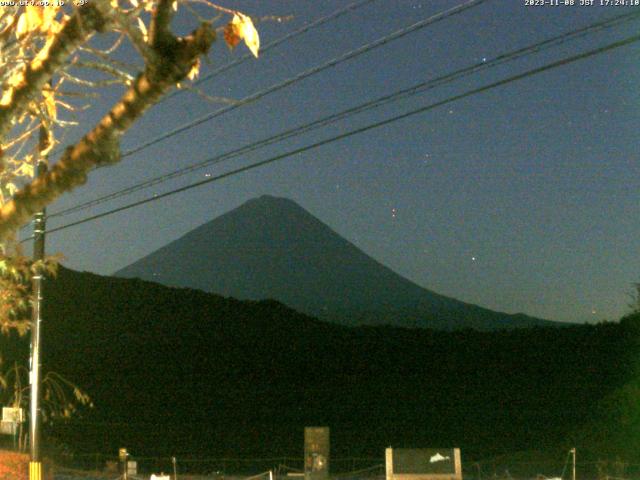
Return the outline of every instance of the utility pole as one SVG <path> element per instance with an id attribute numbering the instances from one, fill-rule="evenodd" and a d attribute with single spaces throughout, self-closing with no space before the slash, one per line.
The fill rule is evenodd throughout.
<path id="1" fill-rule="evenodd" d="M 573 463 L 572 480 L 576 480 L 576 449 L 575 447 L 571 449 L 571 451 L 573 458 Z"/>
<path id="2" fill-rule="evenodd" d="M 31 335 L 31 364 L 30 381 L 31 385 L 30 404 L 30 449 L 29 480 L 42 480 L 42 466 L 40 450 L 40 425 L 41 421 L 40 402 L 40 341 L 42 313 L 42 293 L 44 269 L 40 269 L 33 276 L 32 282 L 33 294 Z M 44 208 L 34 216 L 34 234 L 33 257 L 34 262 L 43 262 L 45 255 L 45 235 L 46 221 L 45 216 L 46 212 Z M 47 129 L 44 125 L 40 127 L 38 149 L 40 153 L 46 151 L 48 147 L 49 138 Z M 46 155 L 39 154 L 36 170 L 36 175 L 41 176 L 45 174 L 48 168 Z"/>

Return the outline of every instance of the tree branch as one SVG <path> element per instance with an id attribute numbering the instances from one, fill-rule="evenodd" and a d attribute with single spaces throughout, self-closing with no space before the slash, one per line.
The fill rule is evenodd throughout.
<path id="1" fill-rule="evenodd" d="M 26 108 L 32 96 L 42 89 L 52 76 L 64 63 L 75 49 L 89 38 L 94 32 L 103 30 L 107 26 L 112 9 L 108 0 L 94 0 L 77 9 L 75 14 L 68 19 L 61 30 L 38 54 L 25 68 L 21 78 L 16 87 L 12 89 L 9 101 L 4 105 L 0 105 L 0 140 L 8 133 L 12 126 L 11 118 L 14 118 Z"/>
<path id="2" fill-rule="evenodd" d="M 6 238 L 35 214 L 62 194 L 86 182 L 88 172 L 94 167 L 115 163 L 120 160 L 119 141 L 122 134 L 151 106 L 159 100 L 166 91 L 185 78 L 200 55 L 206 54 L 215 38 L 215 33 L 208 24 L 203 24 L 188 37 L 164 39 L 174 47 L 170 51 L 166 50 L 167 44 L 158 45 L 157 62 L 148 62 L 144 72 L 139 75 L 123 96 L 102 119 L 99 123 L 76 144 L 67 149 L 60 160 L 51 168 L 47 174 L 35 180 L 14 195 L 13 199 L 0 209 L 0 241 Z"/>

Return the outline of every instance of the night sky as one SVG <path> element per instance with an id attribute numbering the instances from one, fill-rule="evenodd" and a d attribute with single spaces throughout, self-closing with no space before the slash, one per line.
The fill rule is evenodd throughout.
<path id="1" fill-rule="evenodd" d="M 640 172 L 638 130 L 640 123 L 640 47 L 637 43 L 536 75 L 212 184 L 49 235 L 47 251 L 63 253 L 67 267 L 108 275 L 253 197 L 266 194 L 291 198 L 371 256 L 424 287 L 458 299 L 500 311 L 519 312 L 554 320 L 583 322 L 617 319 L 627 311 L 633 282 L 640 281 Z M 95 171 L 87 185 L 48 208 L 50 213 L 69 207 L 383 95 L 613 16 L 637 11 L 637 7 L 559 6 L 525 6 L 525 0 L 490 0 L 477 7 L 368 52 L 140 152 L 116 166 Z M 205 94 L 237 100 L 463 1 L 378 0 L 298 37 L 201 85 Z M 299 147 L 638 33 L 640 22 L 636 20 L 472 76 L 329 126 L 95 208 L 48 221 L 51 228 Z M 258 25 L 263 45 L 348 4 L 344 0 L 230 0 L 224 4 L 257 18 L 272 15 L 293 17 L 287 22 L 267 21 Z M 123 151 L 202 115 L 223 107 L 188 91 L 159 104 L 125 136 Z M 221 40 L 214 48 L 203 74 L 246 53 L 244 44 L 231 53 Z M 80 118 L 86 129 L 116 96 L 108 95 Z M 197 24 L 191 16 L 175 21 L 180 32 Z M 67 136 L 76 139 L 82 128 Z"/>

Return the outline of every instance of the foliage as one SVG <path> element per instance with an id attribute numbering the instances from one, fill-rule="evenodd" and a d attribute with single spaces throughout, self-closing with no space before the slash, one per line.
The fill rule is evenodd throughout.
<path id="1" fill-rule="evenodd" d="M 36 274 L 45 274 L 52 278 L 57 273 L 58 256 L 51 256 L 39 261 L 32 261 L 17 251 L 12 255 L 0 254 L 0 330 L 5 334 L 11 329 L 15 329 L 21 334 L 25 333 L 29 325 L 29 316 L 31 301 L 31 277 Z"/>
<path id="2" fill-rule="evenodd" d="M 42 419 L 45 423 L 50 421 L 69 418 L 76 413 L 82 407 L 93 407 L 93 403 L 87 393 L 58 373 L 52 372 L 47 372 L 41 381 L 42 395 L 42 402 L 40 406 L 42 414 Z M 17 362 L 0 377 L 0 385 L 2 389 L 0 395 L 0 401 L 5 405 L 17 408 L 27 409 L 29 404 L 29 394 L 30 390 L 28 369 Z"/>
<path id="3" fill-rule="evenodd" d="M 452 332 L 379 326 L 349 328 L 309 318 L 275 301 L 245 302 L 195 290 L 171 288 L 148 282 L 78 273 L 61 268 L 57 279 L 46 284 L 45 296 L 54 300 L 45 304 L 44 338 L 50 339 L 46 349 L 49 365 L 85 386 L 101 409 L 90 410 L 84 419 L 58 429 L 62 442 L 87 451 L 116 451 L 121 438 L 137 455 L 172 455 L 178 438 L 183 452 L 212 456 L 271 455 L 296 456 L 300 450 L 302 426 L 317 424 L 332 426 L 332 456 L 379 456 L 385 446 L 457 445 L 463 449 L 464 459 L 476 459 L 529 449 L 564 452 L 577 445 L 581 462 L 587 460 L 588 439 L 575 444 L 566 442 L 567 435 L 589 421 L 599 410 L 614 412 L 605 399 L 632 381 L 640 351 L 636 327 L 631 322 L 487 332 L 465 330 Z M 620 430 L 620 445 L 639 451 L 632 435 L 635 418 L 613 417 L 610 422 L 597 423 L 602 432 Z M 630 389 L 624 408 L 632 407 L 637 389 Z M 116 421 L 119 438 L 107 439 Z"/>
<path id="4" fill-rule="evenodd" d="M 26 330 L 25 316 L 28 309 L 30 276 L 38 269 L 54 270 L 55 259 L 49 259 L 41 265 L 30 264 L 16 245 L 16 231 L 47 205 L 63 194 L 85 183 L 90 170 L 120 161 L 120 137 L 160 98 L 183 80 L 197 76 L 201 57 L 207 53 L 218 32 L 222 31 L 229 46 L 233 47 L 243 40 L 257 58 L 260 39 L 250 17 L 204 0 L 76 0 L 75 4 L 51 2 L 51 6 L 23 5 L 4 5 L 0 11 L 0 237 L 0 328 Z M 64 134 L 72 126 L 80 126 L 77 114 L 97 104 L 92 100 L 116 89 L 120 97 L 98 123 L 90 126 L 80 140 L 66 147 L 58 161 L 43 176 L 33 177 L 38 162 L 47 160 L 47 154 L 65 141 Z M 213 17 L 200 22 L 189 35 L 179 36 L 171 30 L 171 21 L 181 5 L 187 2 L 201 4 L 214 13 Z M 137 62 L 133 64 L 121 60 L 122 52 L 137 52 Z M 227 17 L 228 25 L 216 27 L 213 23 Z M 186 5 L 193 18 L 202 19 L 191 6 Z"/>
<path id="5" fill-rule="evenodd" d="M 46 424 L 59 420 L 66 420 L 77 414 L 82 407 L 92 408 L 93 404 L 89 395 L 77 386 L 58 373 L 50 371 L 44 375 L 41 381 L 41 396 L 40 409 L 42 421 Z M 29 369 L 15 361 L 13 366 L 0 375 L 0 403 L 5 406 L 17 408 L 22 408 L 24 412 L 29 412 L 30 394 L 31 390 L 29 382 Z M 26 429 L 20 431 L 19 444 L 22 448 L 26 443 Z"/>

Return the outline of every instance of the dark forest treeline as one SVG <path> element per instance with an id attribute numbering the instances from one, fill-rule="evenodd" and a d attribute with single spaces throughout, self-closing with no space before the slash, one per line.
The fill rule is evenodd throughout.
<path id="1" fill-rule="evenodd" d="M 111 452 L 124 445 L 141 455 L 205 454 L 223 456 L 300 455 L 302 447 L 302 430 L 305 425 L 329 425 L 332 429 L 332 451 L 336 456 L 379 455 L 385 446 L 461 446 L 469 459 L 524 450 L 548 450 L 575 444 L 597 456 L 607 449 L 624 458 L 637 458 L 637 436 L 631 438 L 640 406 L 637 379 L 638 321 L 631 317 L 619 323 L 487 332 L 468 330 L 451 332 L 387 327 L 343 327 L 315 320 L 274 301 L 245 302 L 192 290 L 170 288 L 137 280 L 116 279 L 62 269 L 58 279 L 47 282 L 43 339 L 45 366 L 71 378 L 92 395 L 96 408 L 70 423 L 54 425 L 50 434 L 77 451 Z"/>

